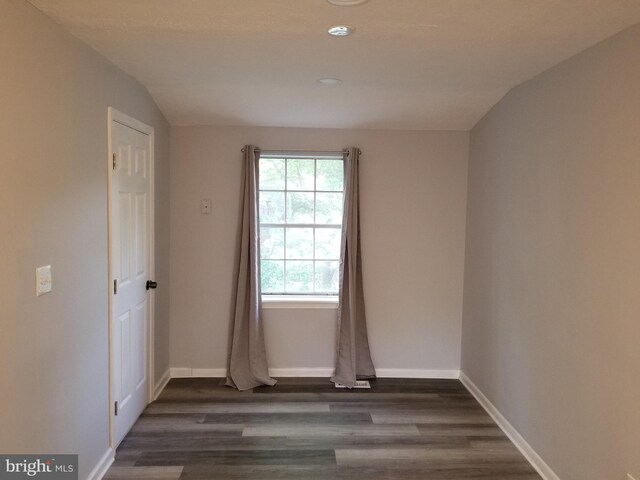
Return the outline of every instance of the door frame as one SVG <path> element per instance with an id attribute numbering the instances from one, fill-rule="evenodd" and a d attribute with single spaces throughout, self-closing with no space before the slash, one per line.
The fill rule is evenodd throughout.
<path id="1" fill-rule="evenodd" d="M 154 128 L 139 121 L 110 106 L 109 105 L 107 116 L 108 123 L 107 128 L 108 154 L 107 159 L 108 183 L 107 187 L 108 197 L 108 223 L 107 227 L 108 243 L 108 327 L 109 349 L 109 387 L 108 392 L 109 444 L 114 450 L 118 445 L 114 445 L 115 431 L 115 419 L 113 391 L 113 380 L 114 372 L 113 366 L 114 358 L 112 333 L 113 325 L 113 276 L 112 272 L 113 250 L 112 234 L 113 216 L 112 192 L 113 178 L 113 165 L 112 126 L 114 122 L 133 129 L 148 136 L 150 157 L 149 179 L 149 212 L 150 220 L 148 242 L 150 260 L 149 271 L 150 279 L 155 279 L 155 237 L 154 233 L 155 223 L 155 192 L 154 155 L 155 133 Z M 151 289 L 149 293 L 149 312 L 147 330 L 147 354 L 148 402 L 153 400 L 155 383 L 154 374 L 154 362 L 155 290 Z"/>

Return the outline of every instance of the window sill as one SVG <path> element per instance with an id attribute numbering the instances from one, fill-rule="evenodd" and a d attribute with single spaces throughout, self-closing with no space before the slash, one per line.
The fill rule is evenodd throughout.
<path id="1" fill-rule="evenodd" d="M 262 303 L 263 309 L 338 309 L 338 296 L 308 296 L 268 295 L 262 295 Z"/>

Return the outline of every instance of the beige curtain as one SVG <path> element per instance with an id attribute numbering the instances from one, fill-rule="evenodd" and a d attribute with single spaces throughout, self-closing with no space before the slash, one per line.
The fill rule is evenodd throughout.
<path id="1" fill-rule="evenodd" d="M 232 338 L 228 361 L 228 373 L 226 385 L 242 390 L 250 389 L 260 385 L 274 385 L 277 381 L 269 377 L 262 323 L 262 310 L 260 290 L 260 263 L 258 209 L 258 174 L 259 152 L 254 146 L 244 146 L 244 187 L 239 265 Z"/>
<path id="2" fill-rule="evenodd" d="M 356 148 L 349 148 L 344 155 L 345 172 L 344 210 L 343 214 L 338 319 L 336 364 L 332 381 L 352 388 L 358 379 L 371 378 L 375 377 L 375 370 L 371 358 L 368 340 L 363 290 L 361 259 L 359 211 L 359 195 L 358 176 L 360 151 Z"/>

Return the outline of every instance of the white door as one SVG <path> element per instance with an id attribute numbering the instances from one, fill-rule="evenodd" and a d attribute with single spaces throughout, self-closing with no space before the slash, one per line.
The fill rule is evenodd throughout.
<path id="1" fill-rule="evenodd" d="M 152 143 L 154 137 L 111 118 L 111 140 L 112 164 L 110 201 L 111 289 L 111 396 L 113 401 L 112 422 L 112 445 L 117 446 L 133 425 L 149 401 L 149 349 L 152 308 L 151 301 L 151 290 L 147 290 L 147 281 L 152 280 L 152 188 L 153 182 Z"/>

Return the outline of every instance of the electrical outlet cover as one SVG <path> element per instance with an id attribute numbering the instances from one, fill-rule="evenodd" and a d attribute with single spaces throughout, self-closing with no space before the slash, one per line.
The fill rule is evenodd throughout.
<path id="1" fill-rule="evenodd" d="M 201 213 L 204 214 L 211 214 L 212 208 L 212 203 L 211 199 L 202 199 L 201 202 Z"/>
<path id="2" fill-rule="evenodd" d="M 39 296 L 52 291 L 52 277 L 51 264 L 46 266 L 38 267 L 36 270 L 36 295 Z"/>

